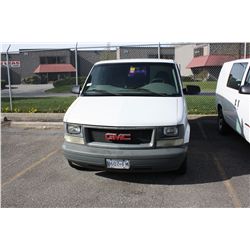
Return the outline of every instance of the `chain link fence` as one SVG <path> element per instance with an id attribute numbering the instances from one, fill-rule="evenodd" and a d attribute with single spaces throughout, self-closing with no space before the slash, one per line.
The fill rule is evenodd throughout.
<path id="1" fill-rule="evenodd" d="M 74 84 L 76 76 L 79 80 L 79 84 L 82 84 L 95 62 L 103 60 L 130 59 L 139 58 L 152 58 L 171 59 L 176 61 L 179 67 L 184 87 L 190 88 L 190 85 L 195 85 L 200 87 L 201 91 L 199 95 L 186 96 L 189 112 L 191 114 L 211 114 L 216 113 L 215 102 L 215 95 L 216 83 L 223 63 L 229 61 L 237 59 L 250 57 L 250 43 L 185 43 L 157 44 L 125 45 L 114 45 L 108 44 L 104 46 L 91 46 L 85 47 L 58 49 L 21 49 L 15 52 L 9 52 L 8 57 L 8 64 L 6 53 L 1 53 L 1 97 L 8 97 L 8 92 L 4 87 L 10 82 L 13 87 L 13 97 L 25 97 L 25 93 L 21 94 L 15 89 L 25 88 L 25 91 L 31 90 L 33 85 L 42 86 L 43 92 L 39 94 L 36 92 L 33 96 L 45 96 L 60 95 L 62 96 L 69 95 L 70 88 L 62 87 L 68 84 Z M 44 92 L 47 85 L 53 90 Z M 10 70 L 10 79 L 8 79 L 7 68 Z M 27 96 L 32 96 L 32 93 Z"/>

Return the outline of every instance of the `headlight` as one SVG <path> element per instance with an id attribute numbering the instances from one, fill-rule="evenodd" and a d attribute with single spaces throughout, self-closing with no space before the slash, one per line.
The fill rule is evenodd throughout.
<path id="1" fill-rule="evenodd" d="M 163 139 L 177 137 L 179 136 L 179 127 L 177 126 L 168 126 L 166 127 L 161 127 L 157 128 L 157 139 Z"/>
<path id="2" fill-rule="evenodd" d="M 178 127 L 174 126 L 170 126 L 172 127 L 164 127 L 163 130 L 163 134 L 167 137 L 177 137 L 178 135 Z"/>
<path id="3" fill-rule="evenodd" d="M 68 134 L 72 134 L 77 135 L 81 133 L 81 126 L 77 124 L 67 124 L 67 132 Z"/>
<path id="4" fill-rule="evenodd" d="M 156 147 L 167 147 L 178 146 L 183 145 L 184 141 L 183 136 L 184 138 L 184 125 L 178 125 L 176 126 L 170 126 L 162 127 L 158 127 L 156 131 Z"/>
<path id="5" fill-rule="evenodd" d="M 82 126 L 78 124 L 75 124 L 65 123 L 65 133 L 64 138 L 66 142 L 68 142 L 78 144 L 84 144 L 84 137 L 83 133 Z"/>

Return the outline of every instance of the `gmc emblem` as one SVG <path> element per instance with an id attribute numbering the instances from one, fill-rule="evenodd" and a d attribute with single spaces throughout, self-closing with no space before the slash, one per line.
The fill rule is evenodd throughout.
<path id="1" fill-rule="evenodd" d="M 105 140 L 108 141 L 131 141 L 131 134 L 122 134 L 110 133 L 106 133 L 105 136 Z"/>

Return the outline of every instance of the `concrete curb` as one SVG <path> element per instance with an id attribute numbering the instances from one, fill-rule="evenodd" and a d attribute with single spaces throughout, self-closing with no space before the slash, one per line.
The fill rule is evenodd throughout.
<path id="1" fill-rule="evenodd" d="M 61 122 L 63 121 L 64 113 L 1 113 L 1 122 L 6 121 L 16 121 L 33 122 Z"/>
<path id="2" fill-rule="evenodd" d="M 19 128 L 25 128 L 42 129 L 62 129 L 63 127 L 63 122 L 23 122 L 7 121 L 3 123 L 2 122 L 2 126 L 5 126 Z"/>
<path id="3" fill-rule="evenodd" d="M 188 115 L 188 120 L 193 120 L 198 119 L 204 117 L 215 117 L 213 118 L 217 117 L 217 114 L 208 114 L 204 115 Z"/>
<path id="4" fill-rule="evenodd" d="M 1 116 L 1 124 L 2 126 L 15 127 L 27 128 L 46 129 L 62 129 L 63 127 L 63 119 L 64 113 L 2 113 Z"/>

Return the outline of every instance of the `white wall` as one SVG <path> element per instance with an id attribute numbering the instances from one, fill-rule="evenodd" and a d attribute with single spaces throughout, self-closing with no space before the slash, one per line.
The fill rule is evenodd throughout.
<path id="1" fill-rule="evenodd" d="M 184 76 L 188 76 L 193 75 L 191 70 L 186 68 L 186 67 L 191 61 L 193 59 L 194 49 L 196 46 L 195 44 L 191 44 L 189 45 L 178 45 L 175 49 L 175 60 L 180 67 L 181 75 Z"/>

